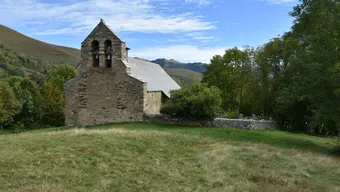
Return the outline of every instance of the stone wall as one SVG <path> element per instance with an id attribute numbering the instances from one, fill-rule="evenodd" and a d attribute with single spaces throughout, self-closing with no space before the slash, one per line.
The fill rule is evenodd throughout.
<path id="1" fill-rule="evenodd" d="M 147 114 L 159 114 L 161 109 L 162 101 L 162 93 L 161 91 L 157 91 L 151 92 L 147 91 L 149 92 L 145 92 L 144 101 L 144 112 Z"/>
<path id="2" fill-rule="evenodd" d="M 65 124 L 68 126 L 81 126 L 119 122 L 142 121 L 144 112 L 144 94 L 146 91 L 146 84 L 130 76 L 129 75 L 129 68 L 126 59 L 126 47 L 124 42 L 108 28 L 102 20 L 86 39 L 82 42 L 81 51 L 81 61 L 77 71 L 76 77 L 72 79 L 65 84 L 65 98 L 66 102 L 65 113 Z M 100 47 L 93 51 L 92 45 L 93 41 L 98 41 Z M 99 66 L 93 66 L 94 56 L 98 55 L 99 61 Z M 111 56 L 110 66 L 107 65 L 106 56 Z M 110 41 L 112 46 L 105 46 L 105 41 Z"/>
<path id="3" fill-rule="evenodd" d="M 256 130 L 269 129 L 276 129 L 276 123 L 273 121 L 258 120 L 246 119 L 229 119 L 221 118 L 217 118 L 213 120 L 213 125 L 219 127 L 233 128 L 248 129 Z"/>
<path id="4" fill-rule="evenodd" d="M 181 125 L 190 126 L 211 126 L 215 127 L 234 128 L 244 129 L 255 130 L 272 129 L 276 129 L 276 123 L 273 121 L 269 121 L 241 119 L 233 119 L 217 118 L 211 121 L 206 121 L 188 120 L 176 118 L 173 118 L 166 115 L 161 114 L 155 115 L 148 114 L 144 116 L 145 121 L 150 122 L 169 124 Z"/>
<path id="5" fill-rule="evenodd" d="M 144 90 L 146 87 L 143 83 L 127 75 L 113 75 L 110 73 L 92 73 L 85 78 L 77 77 L 66 84 L 65 89 L 66 109 L 65 113 L 67 126 L 72 126 L 76 125 L 80 126 L 89 125 L 111 123 L 118 122 L 141 121 L 143 120 L 144 108 L 143 109 L 144 97 Z"/>

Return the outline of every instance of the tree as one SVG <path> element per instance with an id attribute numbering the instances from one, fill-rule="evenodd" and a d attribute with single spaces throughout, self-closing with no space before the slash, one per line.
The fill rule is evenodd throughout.
<path id="1" fill-rule="evenodd" d="M 196 84 L 190 87 L 186 87 L 179 90 L 175 90 L 171 92 L 171 97 L 167 104 L 162 108 L 161 112 L 172 116 L 176 117 L 199 120 L 212 119 L 217 116 L 220 111 L 220 106 L 222 102 L 220 95 L 220 91 L 214 87 L 210 87 L 210 88 L 203 84 Z"/>
<path id="2" fill-rule="evenodd" d="M 340 132 L 340 98 L 337 91 L 339 87 L 339 77 L 337 71 L 337 66 L 340 61 L 340 51 L 339 47 L 340 41 L 340 5 L 338 1 L 320 0 L 316 1 L 308 0 L 303 0 L 296 6 L 291 14 L 295 19 L 294 24 L 287 40 L 291 41 L 286 44 L 294 48 L 288 52 L 285 48 L 284 58 L 287 62 L 284 74 L 284 87 L 281 91 L 277 99 L 277 108 L 276 112 L 280 122 L 291 125 L 291 127 L 305 131 L 309 131 L 327 134 L 336 134 Z"/>
<path id="3" fill-rule="evenodd" d="M 42 110 L 42 124 L 45 126 L 62 126 L 64 123 L 64 93 L 55 85 L 54 84 L 45 82 L 40 88 L 40 93 L 42 97 L 42 104 L 41 102 Z"/>
<path id="4" fill-rule="evenodd" d="M 19 109 L 19 104 L 12 90 L 8 85 L 4 83 L 0 83 L 0 134 L 5 123 L 9 123 L 13 120 L 14 116 L 18 113 Z"/>
<path id="5" fill-rule="evenodd" d="M 67 65 L 63 65 L 58 67 L 52 72 L 52 73 L 50 77 L 46 80 L 49 82 L 51 82 L 56 85 L 57 85 L 60 90 L 64 90 L 64 83 L 69 80 L 73 78 L 76 74 L 76 71 L 74 67 L 72 66 Z"/>
<path id="6" fill-rule="evenodd" d="M 10 77 L 8 81 L 9 85 L 13 90 L 16 97 L 19 103 L 20 107 L 20 111 L 15 117 L 16 122 L 26 128 L 35 128 L 40 125 L 39 124 L 41 119 L 41 97 L 38 86 L 32 81 L 31 80 L 20 77 Z"/>
<path id="7" fill-rule="evenodd" d="M 258 49 L 255 57 L 257 69 L 257 76 L 259 81 L 260 95 L 259 99 L 261 104 L 262 112 L 265 118 L 268 119 L 273 114 L 273 110 L 275 107 L 275 100 L 280 89 L 281 82 L 282 78 L 282 74 L 284 69 L 284 58 L 283 60 L 284 43 L 281 38 L 274 38 L 263 46 Z"/>
<path id="8" fill-rule="evenodd" d="M 253 66 L 253 62 L 251 57 L 253 53 L 253 50 L 248 48 L 243 51 L 235 47 L 227 50 L 223 56 L 217 55 L 212 58 L 211 62 L 203 76 L 202 82 L 210 86 L 214 86 L 220 89 L 223 102 L 222 106 L 225 111 L 229 110 L 238 110 L 243 113 L 251 114 L 252 109 L 251 104 L 252 96 L 254 92 L 251 90 L 252 86 L 251 86 L 253 77 L 252 74 Z"/>

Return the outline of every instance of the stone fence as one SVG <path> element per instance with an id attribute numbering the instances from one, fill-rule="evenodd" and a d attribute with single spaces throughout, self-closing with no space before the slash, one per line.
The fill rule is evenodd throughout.
<path id="1" fill-rule="evenodd" d="M 244 129 L 255 130 L 272 129 L 276 129 L 276 123 L 273 121 L 258 120 L 246 119 L 236 119 L 216 118 L 211 121 L 206 121 L 188 120 L 177 118 L 173 118 L 169 116 L 161 114 L 154 115 L 148 114 L 149 115 L 145 115 L 145 121 L 150 122 L 169 124 L 181 125 L 190 126 L 211 126 L 215 127 L 234 128 Z"/>

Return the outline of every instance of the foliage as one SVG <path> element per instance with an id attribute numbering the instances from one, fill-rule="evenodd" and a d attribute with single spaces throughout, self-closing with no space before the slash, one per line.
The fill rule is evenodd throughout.
<path id="1" fill-rule="evenodd" d="M 33 76 L 41 83 L 39 84 L 27 78 L 16 76 L 8 77 L 8 86 L 4 84 L 0 88 L 5 90 L 0 92 L 0 124 L 6 122 L 6 128 L 13 128 L 17 131 L 24 129 L 28 129 L 55 126 L 62 126 L 64 123 L 64 101 L 63 84 L 75 75 L 75 71 L 74 67 L 64 65 L 57 68 L 49 75 L 44 79 L 36 74 Z"/>
<path id="2" fill-rule="evenodd" d="M 161 112 L 176 117 L 192 119 L 211 119 L 215 117 L 219 113 L 220 107 L 222 101 L 220 96 L 220 92 L 217 88 L 213 87 L 210 88 L 203 84 L 196 84 L 190 87 L 186 87 L 179 90 L 175 90 L 171 92 L 171 97 L 167 104 L 162 108 Z"/>
<path id="3" fill-rule="evenodd" d="M 69 65 L 63 65 L 61 66 L 60 66 L 54 70 L 53 71 L 50 77 L 49 77 L 47 81 L 50 82 L 55 85 L 61 90 L 64 90 L 64 83 L 69 80 L 76 76 L 76 71 L 74 67 Z"/>
<path id="4" fill-rule="evenodd" d="M 15 94 L 16 99 L 19 101 L 20 108 L 20 112 L 16 115 L 15 120 L 17 123 L 21 123 L 24 127 L 29 128 L 33 128 L 37 126 L 40 122 L 42 117 L 41 114 L 41 98 L 42 100 L 39 90 L 38 85 L 32 81 L 31 80 L 20 77 L 10 77 L 8 82 Z"/>
<path id="5" fill-rule="evenodd" d="M 335 1 L 322 0 L 318 1 L 304 1 L 300 0 L 291 13 L 295 20 L 291 31 L 271 40 L 262 46 L 255 49 L 246 48 L 242 50 L 235 48 L 226 50 L 225 54 L 214 56 L 203 77 L 202 81 L 211 86 L 216 86 L 222 91 L 223 106 L 224 111 L 238 111 L 246 116 L 253 114 L 261 115 L 266 119 L 273 117 L 281 124 L 282 128 L 291 130 L 330 135 L 338 135 L 340 131 L 340 37 L 340 29 L 339 25 L 340 15 L 340 4 Z"/>
<path id="6" fill-rule="evenodd" d="M 221 94 L 223 102 L 222 101 L 222 106 L 225 111 L 234 111 L 238 110 L 244 114 L 251 115 L 254 109 L 253 104 L 256 102 L 252 102 L 255 97 L 255 92 L 253 88 L 254 81 L 254 77 L 252 73 L 253 69 L 253 65 L 252 56 L 254 53 L 252 49 L 247 48 L 243 51 L 235 47 L 236 48 L 228 49 L 226 50 L 223 56 L 215 55 L 211 60 L 211 64 L 207 67 L 207 71 L 204 73 L 202 81 L 203 82 L 210 86 L 215 86 L 221 90 L 222 94 Z"/>
<path id="7" fill-rule="evenodd" d="M 59 89 L 58 85 L 56 85 L 50 82 L 46 82 L 40 87 L 40 91 L 42 98 L 41 107 L 42 105 L 42 117 L 43 121 L 42 124 L 44 127 L 55 126 L 62 126 L 64 123 L 64 104 L 64 95 L 63 91 Z"/>
<path id="8" fill-rule="evenodd" d="M 0 128 L 2 128 L 3 124 L 7 123 L 12 121 L 15 115 L 18 113 L 19 109 L 19 104 L 12 90 L 8 85 L 4 83 L 0 83 Z"/>
<path id="9" fill-rule="evenodd" d="M 327 134 L 338 134 L 340 131 L 340 104 L 339 85 L 340 73 L 339 74 L 340 53 L 339 47 L 340 41 L 339 33 L 340 33 L 339 21 L 340 17 L 340 5 L 335 1 L 319 0 L 321 1 L 302 1 L 296 6 L 291 14 L 295 18 L 295 22 L 288 36 L 287 46 L 291 46 L 289 52 L 285 54 L 288 59 L 287 67 L 284 73 L 284 86 L 277 98 L 277 116 L 279 120 L 284 126 L 305 131 Z"/>
<path id="10" fill-rule="evenodd" d="M 240 116 L 240 114 L 238 110 L 233 111 L 229 110 L 226 112 L 226 118 L 233 119 L 238 119 Z"/>

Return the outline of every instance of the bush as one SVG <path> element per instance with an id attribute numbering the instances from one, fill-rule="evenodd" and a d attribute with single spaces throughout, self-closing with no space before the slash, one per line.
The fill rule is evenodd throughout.
<path id="1" fill-rule="evenodd" d="M 239 119 L 240 115 L 239 111 L 237 110 L 228 110 L 226 113 L 227 118 L 232 119 Z"/>
<path id="2" fill-rule="evenodd" d="M 219 89 L 212 87 L 208 87 L 203 84 L 195 84 L 195 85 L 177 90 L 171 91 L 171 97 L 166 105 L 162 107 L 161 113 L 167 114 L 174 117 L 199 120 L 209 120 L 215 118 L 218 114 L 221 108 L 220 108 L 222 101 Z"/>

